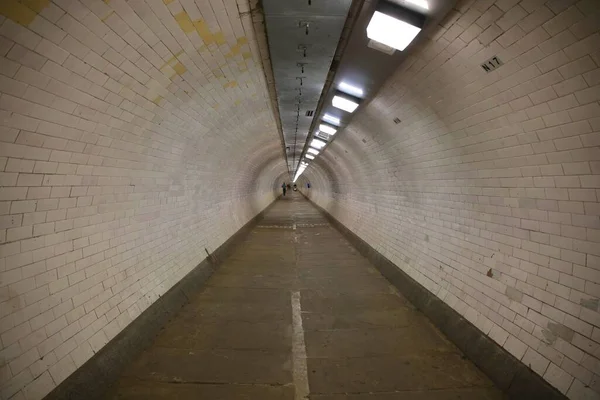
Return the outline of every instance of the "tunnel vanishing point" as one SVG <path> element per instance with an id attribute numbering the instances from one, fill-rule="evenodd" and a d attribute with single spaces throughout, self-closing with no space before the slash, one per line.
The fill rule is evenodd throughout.
<path id="1" fill-rule="evenodd" d="M 0 400 L 78 399 L 161 400 L 401 400 L 600 399 L 600 0 L 0 0 Z"/>

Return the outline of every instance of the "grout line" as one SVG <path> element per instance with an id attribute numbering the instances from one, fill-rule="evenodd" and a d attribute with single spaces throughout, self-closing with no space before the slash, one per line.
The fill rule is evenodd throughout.
<path id="1" fill-rule="evenodd" d="M 291 293 L 292 315 L 292 325 L 293 329 L 292 346 L 293 374 L 293 380 L 295 388 L 295 400 L 299 400 L 308 399 L 309 392 L 309 386 L 307 370 L 307 359 L 301 311 L 300 292 L 295 291 Z"/>

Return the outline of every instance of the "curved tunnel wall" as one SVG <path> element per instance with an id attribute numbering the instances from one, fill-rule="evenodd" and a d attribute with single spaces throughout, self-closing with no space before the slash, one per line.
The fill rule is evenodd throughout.
<path id="1" fill-rule="evenodd" d="M 45 0 L 33 2 L 2 0 L 0 8 L 0 398 L 39 399 L 66 378 L 201 261 L 228 238 L 275 199 L 274 180 L 287 170 L 268 94 L 246 1 L 201 1 Z"/>
<path id="2" fill-rule="evenodd" d="M 351 123 L 307 170 L 301 180 L 304 193 L 350 229 L 571 399 L 596 398 L 600 395 L 600 315 L 597 302 L 600 297 L 600 133 L 600 4 L 596 1 L 461 1 L 439 27 L 410 53 L 408 58 L 371 102 L 360 110 Z M 479 65 L 496 55 L 504 64 L 488 74 Z M 313 186 L 306 190 L 306 180 Z"/>

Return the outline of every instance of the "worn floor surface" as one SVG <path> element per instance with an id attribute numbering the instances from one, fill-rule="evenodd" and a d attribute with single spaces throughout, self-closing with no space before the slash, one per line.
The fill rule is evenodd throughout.
<path id="1" fill-rule="evenodd" d="M 504 398 L 491 382 L 450 343 L 383 278 L 299 193 L 292 193 L 273 206 L 259 224 L 210 279 L 204 289 L 163 330 L 152 346 L 127 368 L 107 398 L 114 399 L 190 399 L 231 400 L 245 399 L 386 400 L 443 400 L 466 399 L 490 400 Z"/>

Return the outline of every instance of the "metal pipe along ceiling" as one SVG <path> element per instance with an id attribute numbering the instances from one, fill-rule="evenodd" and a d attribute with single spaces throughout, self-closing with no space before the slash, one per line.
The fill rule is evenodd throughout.
<path id="1" fill-rule="evenodd" d="M 289 172 L 293 172 L 299 163 L 302 150 L 307 139 L 313 116 L 326 80 L 352 1 L 348 0 L 263 0 L 263 7 L 269 44 L 269 49 L 275 82 L 276 93 Z"/>

